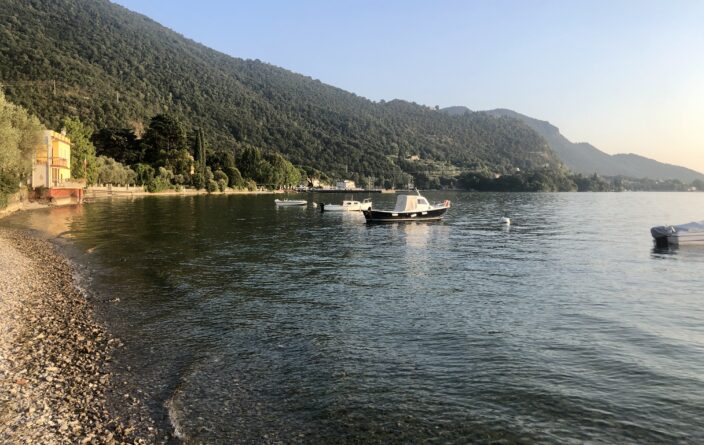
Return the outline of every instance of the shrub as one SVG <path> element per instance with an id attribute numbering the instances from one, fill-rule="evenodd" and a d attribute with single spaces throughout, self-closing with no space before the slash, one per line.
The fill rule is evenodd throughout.
<path id="1" fill-rule="evenodd" d="M 175 174 L 173 180 L 174 184 L 179 185 L 179 186 L 185 184 L 187 181 L 185 175 L 181 174 Z"/>
<path id="2" fill-rule="evenodd" d="M 212 179 L 208 181 L 206 188 L 208 192 L 208 193 L 212 193 L 218 191 L 218 183 Z"/>
<path id="3" fill-rule="evenodd" d="M 163 177 L 157 177 L 153 179 L 153 180 L 146 184 L 146 190 L 151 193 L 161 192 L 167 190 L 171 188 L 171 183 Z"/>
<path id="4" fill-rule="evenodd" d="M 221 170 L 216 170 L 213 175 L 213 179 L 216 181 L 224 180 L 227 182 L 228 180 L 228 176 Z"/>
<path id="5" fill-rule="evenodd" d="M 137 183 L 141 185 L 145 185 L 149 184 L 153 180 L 155 176 L 155 172 L 154 168 L 147 164 L 139 164 L 135 165 L 134 169 L 136 174 L 137 179 Z"/>
<path id="6" fill-rule="evenodd" d="M 206 184 L 205 179 L 203 174 L 199 172 L 197 172 L 193 174 L 192 179 L 192 183 L 193 187 L 197 189 L 197 190 L 204 189 Z"/>
<path id="7" fill-rule="evenodd" d="M 160 192 L 172 188 L 172 182 L 171 182 L 174 177 L 173 173 L 169 170 L 163 167 L 159 167 L 159 175 L 147 184 L 146 188 L 148 192 Z"/>

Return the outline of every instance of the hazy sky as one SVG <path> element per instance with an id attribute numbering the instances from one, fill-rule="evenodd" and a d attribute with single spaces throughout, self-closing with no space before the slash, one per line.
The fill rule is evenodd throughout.
<path id="1" fill-rule="evenodd" d="M 374 100 L 399 98 L 431 106 L 465 105 L 474 110 L 508 108 L 555 124 L 572 142 L 587 141 L 608 153 L 633 152 L 665 162 L 679 164 L 704 172 L 704 1 L 488 0 L 477 1 L 463 0 L 318 0 L 314 1 L 138 0 L 117 0 L 119 4 L 146 15 L 189 38 L 236 57 L 259 59 L 315 78 Z"/>

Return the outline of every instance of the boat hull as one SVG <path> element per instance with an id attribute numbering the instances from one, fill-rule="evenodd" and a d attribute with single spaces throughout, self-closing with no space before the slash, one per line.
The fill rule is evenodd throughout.
<path id="1" fill-rule="evenodd" d="M 704 234 L 690 234 L 688 235 L 675 235 L 655 237 L 654 238 L 657 246 L 661 247 L 665 247 L 669 245 L 673 245 L 677 246 L 684 245 L 704 246 Z"/>
<path id="2" fill-rule="evenodd" d="M 363 211 L 366 221 L 371 223 L 380 222 L 378 223 L 397 222 L 422 221 L 441 220 L 449 207 L 442 207 L 423 211 L 401 212 L 377 210 L 372 209 Z"/>

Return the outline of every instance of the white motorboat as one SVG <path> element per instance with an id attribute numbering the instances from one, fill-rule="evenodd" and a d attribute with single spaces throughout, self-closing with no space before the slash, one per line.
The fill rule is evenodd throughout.
<path id="1" fill-rule="evenodd" d="M 337 204 L 330 204 L 320 203 L 321 212 L 328 211 L 362 211 L 371 209 L 372 205 L 372 199 L 365 199 L 364 201 L 344 200 L 341 205 Z"/>
<path id="2" fill-rule="evenodd" d="M 277 207 L 278 206 L 304 206 L 308 203 L 307 202 L 306 200 L 292 200 L 286 199 L 282 200 L 276 199 L 274 201 Z"/>
<path id="3" fill-rule="evenodd" d="M 681 225 L 667 226 L 657 226 L 651 228 L 651 234 L 658 246 L 677 245 L 704 245 L 704 221 L 699 221 Z"/>
<path id="4" fill-rule="evenodd" d="M 398 195 L 396 205 L 394 210 L 381 210 L 371 209 L 363 211 L 364 216 L 368 222 L 385 222 L 408 221 L 429 221 L 441 219 L 446 212 L 451 206 L 450 200 L 446 200 L 441 203 L 431 204 L 418 191 L 416 195 Z"/>

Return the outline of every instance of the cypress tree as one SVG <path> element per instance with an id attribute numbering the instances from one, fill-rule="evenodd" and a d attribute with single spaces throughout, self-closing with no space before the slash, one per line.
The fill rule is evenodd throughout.
<path id="1" fill-rule="evenodd" d="M 203 132 L 202 128 L 199 128 L 198 131 L 197 141 L 198 145 L 197 149 L 199 154 L 198 159 L 200 162 L 199 166 L 200 172 L 205 177 L 206 163 L 206 154 L 204 140 Z"/>
<path id="2" fill-rule="evenodd" d="M 204 175 L 205 174 L 206 158 L 206 153 L 203 134 L 203 130 L 199 128 L 195 130 L 195 138 L 194 147 L 193 151 L 194 159 L 197 165 L 197 171 Z"/>
<path id="3" fill-rule="evenodd" d="M 195 165 L 195 171 L 193 177 L 193 185 L 199 189 L 204 188 L 205 184 L 206 162 L 206 154 L 203 133 L 202 129 L 195 129 L 195 138 L 193 150 Z"/>

